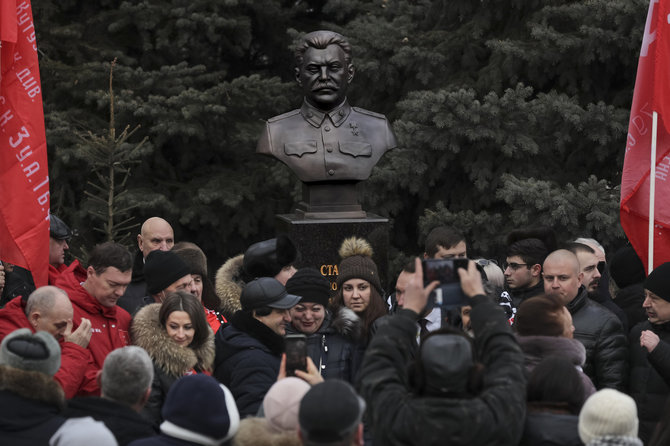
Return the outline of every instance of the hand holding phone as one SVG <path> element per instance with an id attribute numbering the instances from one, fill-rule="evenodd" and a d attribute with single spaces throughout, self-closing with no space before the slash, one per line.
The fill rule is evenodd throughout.
<path id="1" fill-rule="evenodd" d="M 467 270 L 469 259 L 459 258 L 455 259 L 426 259 L 422 261 L 424 280 L 425 285 L 437 280 L 440 284 L 430 295 L 426 309 L 429 310 L 436 306 L 449 309 L 468 304 L 467 298 L 464 294 L 461 288 L 461 280 L 458 271 L 461 268 Z"/>
<path id="2" fill-rule="evenodd" d="M 286 357 L 286 376 L 296 376 L 294 371 L 301 370 L 307 373 L 307 345 L 306 336 L 303 334 L 289 334 L 284 337 L 284 341 Z"/>

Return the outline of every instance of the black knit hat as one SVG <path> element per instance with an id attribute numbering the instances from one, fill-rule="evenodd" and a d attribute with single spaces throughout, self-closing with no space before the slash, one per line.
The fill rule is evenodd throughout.
<path id="1" fill-rule="evenodd" d="M 623 288 L 635 284 L 639 284 L 645 281 L 645 271 L 643 263 L 633 248 L 628 245 L 616 251 L 609 264 L 610 274 L 618 287 Z"/>
<path id="2" fill-rule="evenodd" d="M 648 290 L 664 300 L 670 302 L 670 262 L 666 262 L 653 270 L 644 282 L 644 288 Z"/>
<path id="3" fill-rule="evenodd" d="M 244 254 L 243 267 L 247 281 L 262 277 L 273 277 L 279 273 L 283 268 L 292 264 L 296 261 L 298 254 L 297 248 L 287 236 L 281 235 L 275 238 L 256 243 L 250 246 Z"/>
<path id="4" fill-rule="evenodd" d="M 158 293 L 183 277 L 192 273 L 189 267 L 175 252 L 155 250 L 149 253 L 145 261 L 144 270 L 148 293 L 152 295 Z"/>
<path id="5" fill-rule="evenodd" d="M 304 268 L 297 271 L 286 283 L 286 289 L 288 293 L 302 297 L 300 302 L 305 302 L 316 303 L 327 307 L 330 296 L 330 285 L 327 279 L 317 270 L 313 268 Z"/>
<path id="6" fill-rule="evenodd" d="M 341 288 L 343 283 L 351 279 L 362 279 L 367 281 L 373 286 L 381 296 L 383 292 L 377 267 L 372 259 L 373 251 L 369 243 L 363 238 L 352 237 L 344 240 L 339 250 L 339 253 L 343 260 L 339 263 L 337 281 L 338 289 Z"/>
<path id="7" fill-rule="evenodd" d="M 340 379 L 329 379 L 313 386 L 304 396 L 301 401 L 299 411 L 299 426 L 307 440 L 322 443 L 333 443 L 344 440 L 360 423 L 365 410 L 365 403 L 350 384 Z"/>

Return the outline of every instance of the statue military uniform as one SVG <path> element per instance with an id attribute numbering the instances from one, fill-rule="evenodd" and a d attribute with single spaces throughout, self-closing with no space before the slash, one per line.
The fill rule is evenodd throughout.
<path id="1" fill-rule="evenodd" d="M 272 118 L 267 121 L 265 130 L 258 143 L 256 152 L 273 156 L 286 165 L 305 183 L 330 181 L 345 182 L 354 182 L 368 179 L 373 168 L 385 152 L 398 146 L 389 122 L 384 115 L 355 107 L 351 107 L 345 99 L 339 106 L 328 112 L 317 109 L 305 101 L 301 108 Z"/>

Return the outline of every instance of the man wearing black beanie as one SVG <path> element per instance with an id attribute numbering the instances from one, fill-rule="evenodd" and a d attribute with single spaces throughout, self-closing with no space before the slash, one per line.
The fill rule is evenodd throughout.
<path id="1" fill-rule="evenodd" d="M 156 250 L 149 253 L 144 266 L 144 274 L 148 295 L 133 309 L 131 314 L 135 314 L 142 307 L 152 303 L 161 303 L 168 292 L 185 291 L 193 295 L 196 294 L 195 284 L 190 273 L 191 269 L 177 254 L 171 251 L 164 251 Z"/>
<path id="2" fill-rule="evenodd" d="M 639 435 L 645 444 L 649 441 L 656 425 L 660 418 L 667 398 L 670 393 L 670 339 L 670 262 L 666 262 L 653 270 L 644 282 L 645 298 L 642 306 L 646 312 L 648 320 L 637 324 L 631 331 L 629 339 L 631 354 L 630 394 L 635 400 L 637 405 L 640 424 Z"/>

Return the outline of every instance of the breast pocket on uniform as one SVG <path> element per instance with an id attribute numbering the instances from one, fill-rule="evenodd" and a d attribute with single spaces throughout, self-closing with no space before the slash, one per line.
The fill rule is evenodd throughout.
<path id="1" fill-rule="evenodd" d="M 305 154 L 316 153 L 317 151 L 317 143 L 315 139 L 310 141 L 305 141 L 289 143 L 284 143 L 284 151 L 286 155 L 290 156 L 294 156 L 301 157 Z"/>
<path id="2" fill-rule="evenodd" d="M 354 157 L 371 157 L 372 151 L 371 145 L 367 143 L 363 142 L 340 142 L 339 145 L 340 152 L 350 155 Z"/>

